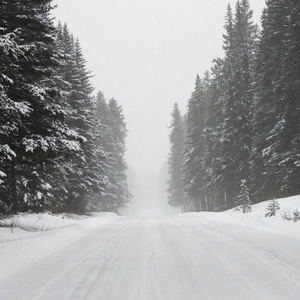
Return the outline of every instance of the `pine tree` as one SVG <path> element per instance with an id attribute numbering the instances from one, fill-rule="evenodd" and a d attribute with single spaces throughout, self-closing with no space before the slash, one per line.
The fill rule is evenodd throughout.
<path id="1" fill-rule="evenodd" d="M 211 206 L 210 210 L 217 210 L 226 209 L 226 195 L 224 194 L 223 183 L 223 172 L 221 163 L 222 159 L 222 142 L 221 135 L 223 127 L 222 127 L 224 118 L 223 109 L 223 99 L 225 78 L 224 77 L 224 61 L 221 59 L 215 59 L 211 74 L 210 85 L 210 94 L 208 104 L 207 112 L 206 131 L 205 129 L 207 149 L 205 159 L 205 164 L 206 172 L 205 179 L 207 191 L 209 192 L 211 200 Z"/>
<path id="2" fill-rule="evenodd" d="M 206 144 L 205 130 L 206 126 L 206 113 L 207 105 L 206 100 L 205 86 L 203 81 L 197 74 L 195 85 L 195 89 L 188 103 L 188 108 L 186 126 L 186 144 L 184 154 L 185 154 L 184 171 L 184 185 L 186 193 L 193 199 L 195 210 L 198 211 L 207 209 L 206 201 L 205 178 L 205 166 Z"/>
<path id="3" fill-rule="evenodd" d="M 221 134 L 221 161 L 220 161 L 222 172 L 221 179 L 226 197 L 228 200 L 228 206 L 232 208 L 233 202 L 238 193 L 238 183 L 242 178 L 249 177 L 250 170 L 249 164 L 250 160 L 252 139 L 252 107 L 253 101 L 252 84 L 254 76 L 253 72 L 257 41 L 257 26 L 253 24 L 251 11 L 247 0 L 237 1 L 235 15 L 233 16 L 230 4 L 228 7 L 225 26 L 226 32 L 224 36 L 224 45 L 225 55 L 223 71 L 224 72 L 223 93 L 222 97 L 223 107 L 223 122 Z"/>
<path id="4" fill-rule="evenodd" d="M 103 93 L 99 91 L 97 94 L 95 104 L 95 113 L 101 125 L 102 129 L 101 128 L 102 135 L 101 142 L 104 152 L 103 170 L 103 174 L 105 185 L 104 190 L 93 197 L 93 202 L 96 203 L 100 211 L 107 211 L 111 212 L 114 210 L 115 202 L 117 202 L 117 198 L 115 196 L 112 191 L 113 185 L 112 178 L 116 178 L 116 171 L 114 167 L 116 163 L 113 157 L 115 147 L 114 145 L 110 128 L 108 127 L 109 121 L 109 112 L 107 103 Z"/>
<path id="5" fill-rule="evenodd" d="M 75 42 L 66 25 L 58 27 L 58 39 L 57 44 L 62 60 L 59 72 L 61 79 L 64 97 L 68 105 L 68 116 L 67 121 L 69 128 L 77 132 L 81 143 L 79 151 L 70 156 L 63 166 L 66 178 L 65 193 L 65 200 L 62 209 L 74 213 L 83 213 L 94 208 L 94 201 L 92 204 L 92 199 L 94 195 L 102 191 L 104 186 L 102 170 L 102 160 L 104 156 L 103 151 L 99 142 L 101 138 L 101 126 L 95 114 L 95 109 L 91 94 L 93 89 L 90 83 L 90 72 L 86 70 L 86 64 L 78 38 Z"/>
<path id="6" fill-rule="evenodd" d="M 250 200 L 249 194 L 249 190 L 246 185 L 246 180 L 242 180 L 241 182 L 240 189 L 240 193 L 237 198 L 237 202 L 239 206 L 237 209 L 240 210 L 242 210 L 243 213 L 247 213 L 252 211 L 252 206 L 251 208 L 252 203 Z"/>
<path id="7" fill-rule="evenodd" d="M 16 154 L 6 142 L 8 137 L 16 134 L 19 126 L 20 119 L 31 111 L 27 103 L 17 103 L 8 97 L 7 93 L 10 87 L 13 83 L 12 79 L 7 76 L 7 71 L 17 64 L 18 58 L 23 55 L 23 47 L 17 44 L 17 39 L 20 32 L 17 30 L 14 32 L 0 35 L 0 63 L 1 67 L 0 74 L 0 135 L 1 139 L 0 146 L 0 212 L 8 213 L 12 205 L 6 198 L 9 193 L 9 189 L 5 184 L 7 183 L 7 179 L 9 175 L 9 171 L 6 167 L 9 163 L 11 161 L 15 158 Z M 0 9 L 4 9 L 1 5 Z M 15 207 L 18 205 L 15 202 Z"/>
<path id="8" fill-rule="evenodd" d="M 276 152 L 280 154 L 280 159 L 277 161 L 280 168 L 279 180 L 282 180 L 281 187 L 281 196 L 288 196 L 300 194 L 299 178 L 300 174 L 300 92 L 299 88 L 300 76 L 300 5 L 299 1 L 294 1 L 290 0 L 288 4 L 284 3 L 289 9 L 287 18 L 288 22 L 287 34 L 285 43 L 287 51 L 284 56 L 283 65 L 284 77 L 282 77 L 284 93 L 284 112 L 281 118 L 282 118 L 283 128 L 278 132 L 274 131 L 273 148 L 277 147 Z"/>
<path id="9" fill-rule="evenodd" d="M 11 33 L 7 33 L 3 35 L 0 35 L 0 63 L 1 67 L 0 74 L 0 132 L 1 136 L 8 136 L 15 133 L 19 125 L 18 121 L 22 116 L 27 114 L 30 112 L 30 108 L 27 103 L 17 103 L 10 99 L 7 94 L 9 87 L 13 83 L 12 79 L 7 76 L 6 72 L 16 64 L 19 57 L 23 55 L 22 46 L 19 46 L 16 41 L 20 32 L 16 31 Z M 10 149 L 9 145 L 0 143 L 0 167 L 1 173 L 0 178 L 0 184 L 2 183 L 1 178 L 5 177 L 7 176 L 2 169 L 5 164 L 5 162 L 12 159 L 16 154 Z M 1 141 L 5 141 L 2 138 Z"/>
<path id="10" fill-rule="evenodd" d="M 128 190 L 126 173 L 127 167 L 124 157 L 125 151 L 126 125 L 121 106 L 119 106 L 116 100 L 112 99 L 107 103 L 102 92 L 98 92 L 96 100 L 96 115 L 102 125 L 102 144 L 105 155 L 103 167 L 103 172 L 106 185 L 103 192 L 95 196 L 95 200 L 99 201 L 99 207 L 101 211 L 106 211 L 119 213 L 121 209 L 127 205 L 131 197 L 131 195 Z"/>
<path id="11" fill-rule="evenodd" d="M 177 207 L 181 207 L 183 213 L 188 210 L 186 198 L 184 190 L 183 173 L 184 152 L 185 138 L 184 126 L 184 122 L 178 107 L 178 103 L 175 103 L 173 108 L 171 125 L 170 126 L 171 131 L 169 136 L 170 150 L 168 161 L 168 171 L 169 175 L 168 186 L 168 202 L 170 206 Z"/>
<path id="12" fill-rule="evenodd" d="M 272 136 L 275 128 L 281 128 L 282 118 L 280 115 L 284 105 L 283 100 L 283 87 L 281 81 L 284 75 L 282 66 L 286 49 L 285 40 L 287 24 L 286 16 L 287 16 L 285 1 L 279 0 L 275 1 L 266 1 L 267 7 L 264 12 L 262 18 L 262 30 L 257 61 L 257 69 L 256 73 L 257 81 L 255 85 L 256 90 L 255 95 L 254 131 L 253 150 L 252 179 L 255 183 L 257 193 L 255 195 L 259 201 L 270 198 L 274 198 L 279 194 L 280 184 L 276 175 L 278 171 L 278 165 L 272 163 L 278 152 L 272 149 L 271 142 Z M 258 177 L 260 181 L 254 180 Z"/>
<path id="13" fill-rule="evenodd" d="M 8 82 L 4 85 L 6 102 L 15 110 L 10 121 L 3 119 L 5 125 L 13 125 L 13 129 L 8 136 L 5 132 L 1 137 L 1 143 L 9 155 L 2 167 L 3 171 L 6 175 L 1 186 L 1 198 L 5 196 L 5 201 L 12 203 L 15 211 L 24 210 L 29 208 L 36 211 L 49 208 L 54 202 L 52 183 L 56 174 L 52 172 L 54 164 L 60 164 L 60 153 L 74 150 L 77 146 L 74 132 L 70 131 L 65 122 L 66 114 L 65 107 L 56 84 L 56 71 L 58 64 L 55 46 L 55 29 L 50 18 L 51 2 L 46 0 L 37 2 L 27 1 L 11 1 L 1 2 L 1 16 L 0 25 L 2 29 L 2 37 L 8 34 L 19 32 L 14 42 L 23 53 L 16 58 L 13 51 L 9 55 L 11 59 L 3 70 Z M 4 105 L 6 113 L 10 112 L 8 111 Z"/>
<path id="14" fill-rule="evenodd" d="M 110 118 L 109 119 L 108 125 L 111 131 L 112 137 L 114 142 L 115 150 L 115 160 L 116 164 L 115 166 L 117 173 L 116 181 L 114 185 L 115 189 L 114 193 L 117 199 L 117 202 L 114 208 L 114 212 L 118 212 L 127 205 L 132 197 L 128 189 L 126 170 L 127 172 L 127 165 L 125 159 L 125 152 L 126 150 L 125 143 L 127 135 L 127 131 L 125 119 L 122 106 L 119 105 L 116 99 L 112 98 L 108 102 L 108 106 Z"/>
<path id="15" fill-rule="evenodd" d="M 267 210 L 267 214 L 266 212 L 265 217 L 271 217 L 276 215 L 276 213 L 280 208 L 279 202 L 274 199 L 273 200 L 272 199 L 266 209 Z"/>
<path id="16" fill-rule="evenodd" d="M 293 221 L 296 222 L 300 221 L 300 212 L 296 209 L 297 210 L 293 211 Z"/>

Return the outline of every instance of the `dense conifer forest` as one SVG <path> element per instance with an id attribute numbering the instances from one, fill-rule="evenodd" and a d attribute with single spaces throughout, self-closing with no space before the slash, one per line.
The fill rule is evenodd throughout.
<path id="1" fill-rule="evenodd" d="M 211 70 L 205 73 L 203 77 L 197 76 L 194 90 L 188 102 L 187 112 L 185 117 L 179 113 L 174 111 L 170 137 L 169 176 L 169 203 L 174 206 L 180 206 L 187 210 L 195 210 L 218 211 L 230 208 L 236 205 L 241 185 L 248 190 L 252 203 L 300 194 L 300 58 L 300 1 L 267 0 L 261 19 L 260 27 L 253 23 L 251 7 L 248 0 L 239 0 L 234 9 L 228 4 L 225 20 L 223 40 L 224 57 L 214 59 Z M 185 121 L 185 144 L 176 142 L 176 139 L 182 139 L 182 125 L 175 125 L 184 117 Z M 184 153 L 183 163 L 179 167 L 173 158 L 175 153 Z M 173 175 L 180 170 L 182 184 L 178 186 L 178 176 Z M 175 200 L 184 193 L 184 203 Z"/>
<path id="2" fill-rule="evenodd" d="M 55 25 L 50 14 L 53 8 L 50 0 L 18 1 L 12 0 L 0 2 L 1 15 L 0 20 L 0 214 L 31 211 L 67 212 L 82 214 L 92 211 L 100 211 L 119 212 L 130 200 L 126 178 L 126 164 L 124 159 L 126 131 L 126 125 L 122 108 L 115 99 L 106 100 L 101 91 L 94 97 L 93 88 L 90 82 L 91 74 L 86 67 L 86 63 L 79 41 L 70 32 L 66 24 Z"/>

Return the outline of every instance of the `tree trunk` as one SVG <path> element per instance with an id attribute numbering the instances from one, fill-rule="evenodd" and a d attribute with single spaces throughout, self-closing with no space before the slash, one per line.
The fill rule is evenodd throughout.
<path id="1" fill-rule="evenodd" d="M 19 212 L 19 207 L 17 191 L 17 181 L 15 167 L 14 163 L 12 163 L 11 168 L 11 179 L 12 197 L 12 201 L 14 212 L 17 213 Z"/>
<path id="2" fill-rule="evenodd" d="M 211 210 L 214 211 L 214 194 L 213 187 L 211 187 Z"/>

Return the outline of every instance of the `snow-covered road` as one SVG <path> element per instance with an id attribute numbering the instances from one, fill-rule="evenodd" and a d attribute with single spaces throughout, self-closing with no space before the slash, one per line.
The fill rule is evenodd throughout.
<path id="1" fill-rule="evenodd" d="M 127 299 L 144 300 L 191 300 L 222 299 L 239 300 L 250 299 L 293 300 L 300 299 L 300 246 L 299 239 L 246 226 L 212 220 L 187 215 L 174 217 L 117 218 L 106 225 L 93 230 L 56 251 L 52 251 L 47 255 L 20 269 L 11 270 L 0 280 L 0 299 L 7 300 L 32 300 L 36 299 L 67 300 L 123 300 Z M 18 248 L 18 243 L 30 247 L 30 238 L 23 241 L 12 241 Z M 0 243 L 0 251 L 6 246 Z M 18 259 L 22 259 L 23 254 L 19 253 Z"/>

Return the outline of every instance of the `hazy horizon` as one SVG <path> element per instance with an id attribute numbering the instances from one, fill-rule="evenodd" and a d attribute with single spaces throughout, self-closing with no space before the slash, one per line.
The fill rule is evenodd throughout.
<path id="1" fill-rule="evenodd" d="M 107 99 L 114 97 L 123 108 L 128 130 L 127 147 L 126 157 L 129 165 L 138 173 L 146 170 L 158 174 L 162 166 L 167 160 L 169 149 L 168 134 L 173 104 L 177 102 L 181 111 L 185 112 L 188 99 L 193 91 L 197 72 L 201 77 L 205 71 L 210 69 L 213 59 L 223 55 L 222 42 L 223 27 L 228 2 L 219 0 L 163 0 L 155 0 L 149 1 L 131 0 L 99 1 L 93 0 L 87 1 L 84 5 L 78 0 L 54 0 L 58 7 L 52 12 L 57 21 L 66 22 L 71 32 L 74 36 L 79 38 L 88 67 L 94 75 L 92 82 L 96 92 L 101 90 Z M 260 0 L 253 0 L 249 2 L 254 12 L 255 21 L 259 20 L 265 2 Z M 233 7 L 237 1 L 230 1 Z"/>

